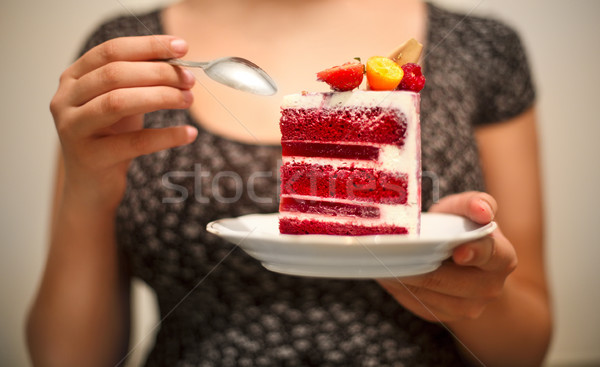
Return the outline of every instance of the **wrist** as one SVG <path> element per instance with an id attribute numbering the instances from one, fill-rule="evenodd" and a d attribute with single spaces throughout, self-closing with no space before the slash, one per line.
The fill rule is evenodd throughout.
<path id="1" fill-rule="evenodd" d="M 105 215 L 114 217 L 125 192 L 126 186 L 126 174 L 118 175 L 111 175 L 107 174 L 98 179 L 91 179 L 88 177 L 70 177 L 66 175 L 61 195 L 63 204 L 75 209 L 81 212 L 96 215 Z"/>
<path id="2" fill-rule="evenodd" d="M 116 211 L 122 198 L 110 198 L 96 191 L 87 189 L 82 190 L 65 184 L 59 205 L 65 211 L 84 218 L 92 218 L 99 219 L 104 218 L 113 220 L 116 215 Z"/>

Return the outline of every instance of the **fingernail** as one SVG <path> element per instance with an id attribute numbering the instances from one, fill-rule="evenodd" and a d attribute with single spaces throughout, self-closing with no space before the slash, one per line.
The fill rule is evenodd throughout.
<path id="1" fill-rule="evenodd" d="M 187 44 L 184 40 L 180 39 L 173 39 L 170 44 L 172 51 L 179 54 L 184 53 L 187 51 Z"/>
<path id="2" fill-rule="evenodd" d="M 193 141 L 196 137 L 198 133 L 198 130 L 195 128 L 191 126 L 186 126 L 186 132 L 188 140 L 189 141 Z"/>
<path id="3" fill-rule="evenodd" d="M 482 200 L 480 200 L 480 206 L 483 212 L 484 212 L 488 213 L 491 218 L 491 220 L 493 220 L 494 214 L 493 210 L 490 205 L 486 201 Z"/>
<path id="4" fill-rule="evenodd" d="M 473 250 L 468 250 L 464 255 L 462 262 L 466 264 L 473 260 L 473 259 L 475 255 Z"/>
<path id="5" fill-rule="evenodd" d="M 193 73 L 189 70 L 187 69 L 183 69 L 183 73 L 184 83 L 187 84 L 193 84 L 195 81 L 195 77 Z"/>
<path id="6" fill-rule="evenodd" d="M 191 91 L 189 90 L 183 90 L 182 93 L 183 98 L 185 103 L 189 103 L 193 101 L 193 95 Z"/>

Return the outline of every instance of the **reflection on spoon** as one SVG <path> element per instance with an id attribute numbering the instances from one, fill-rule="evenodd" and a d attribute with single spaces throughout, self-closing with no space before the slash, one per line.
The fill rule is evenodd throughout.
<path id="1" fill-rule="evenodd" d="M 248 60 L 238 57 L 224 57 L 207 62 L 194 62 L 177 59 L 172 59 L 162 60 L 170 64 L 185 67 L 191 67 L 202 68 L 208 77 L 220 83 L 235 89 L 259 95 L 263 95 L 268 96 L 277 93 L 277 86 L 271 77 L 263 70 L 255 64 Z"/>

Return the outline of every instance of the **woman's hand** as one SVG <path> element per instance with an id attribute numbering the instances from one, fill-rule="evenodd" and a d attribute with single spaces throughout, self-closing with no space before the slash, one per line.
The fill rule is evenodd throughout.
<path id="1" fill-rule="evenodd" d="M 422 318 L 434 322 L 448 322 L 479 318 L 488 304 L 499 298 L 502 293 L 506 278 L 516 268 L 517 260 L 515 249 L 498 228 L 490 235 L 482 239 L 461 245 L 454 250 L 452 258 L 446 261 L 436 271 L 423 275 L 393 279 L 379 279 L 378 282 L 403 306 Z M 476 192 L 466 192 L 445 197 L 437 204 L 431 207 L 430 212 L 439 212 L 455 214 L 467 217 L 476 223 L 485 224 L 493 220 L 497 209 L 496 201 L 488 194 Z"/>
<path id="2" fill-rule="evenodd" d="M 144 36 L 119 38 L 108 41 L 90 50 L 61 74 L 59 87 L 50 105 L 61 144 L 65 170 L 64 195 L 76 198 L 78 202 L 95 208 L 115 209 L 122 198 L 126 184 L 126 174 L 130 161 L 138 156 L 189 143 L 195 139 L 197 132 L 192 126 L 182 126 L 159 129 L 143 129 L 143 114 L 160 109 L 181 109 L 190 107 L 193 99 L 190 89 L 196 80 L 190 71 L 152 60 L 180 57 L 187 53 L 187 43 L 172 36 Z"/>

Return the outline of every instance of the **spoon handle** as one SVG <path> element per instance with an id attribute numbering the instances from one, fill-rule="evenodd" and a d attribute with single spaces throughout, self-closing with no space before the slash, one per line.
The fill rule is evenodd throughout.
<path id="1" fill-rule="evenodd" d="M 210 63 L 208 62 L 199 62 L 187 61 L 179 59 L 167 59 L 163 61 L 169 64 L 178 66 L 187 67 L 191 67 L 204 68 Z"/>

